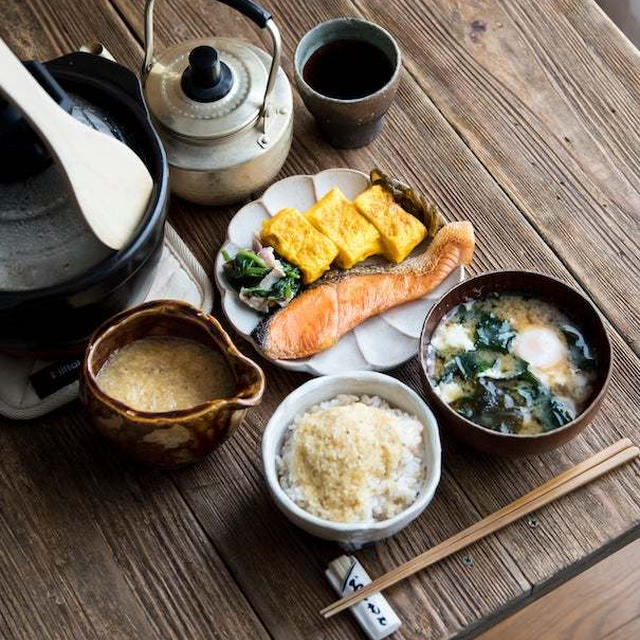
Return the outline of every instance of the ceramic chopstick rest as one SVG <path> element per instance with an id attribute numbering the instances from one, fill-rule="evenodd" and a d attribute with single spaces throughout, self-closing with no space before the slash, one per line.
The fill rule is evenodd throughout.
<path id="1" fill-rule="evenodd" d="M 372 640 L 380 640 L 392 634 L 401 626 L 401 622 L 385 598 L 378 592 L 351 607 L 351 611 L 366 635 Z M 330 562 L 325 574 L 330 583 L 340 597 L 349 595 L 362 588 L 372 581 L 362 566 L 354 556 L 343 555 Z"/>

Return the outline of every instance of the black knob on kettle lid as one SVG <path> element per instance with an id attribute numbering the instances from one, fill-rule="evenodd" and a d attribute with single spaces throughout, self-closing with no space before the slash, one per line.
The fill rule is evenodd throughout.
<path id="1" fill-rule="evenodd" d="M 189 55 L 189 66 L 183 73 L 181 81 L 182 89 L 188 97 L 199 102 L 210 102 L 218 100 L 225 96 L 231 89 L 233 82 L 232 74 L 228 66 L 219 59 L 218 52 L 212 46 L 203 45 L 194 48 Z"/>

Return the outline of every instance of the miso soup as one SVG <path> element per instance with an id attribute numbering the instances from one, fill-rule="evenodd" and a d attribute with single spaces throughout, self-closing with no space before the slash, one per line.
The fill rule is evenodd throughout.
<path id="1" fill-rule="evenodd" d="M 552 305 L 540 300 L 513 294 L 494 295 L 460 304 L 445 316 L 434 332 L 428 348 L 428 357 L 430 381 L 441 399 L 462 416 L 480 425 L 503 433 L 534 434 L 556 429 L 571 421 L 584 410 L 591 397 L 596 373 L 596 358 L 579 327 Z"/>

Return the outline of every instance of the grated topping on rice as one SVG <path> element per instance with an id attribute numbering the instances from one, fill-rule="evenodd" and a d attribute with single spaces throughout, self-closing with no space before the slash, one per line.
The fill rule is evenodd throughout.
<path id="1" fill-rule="evenodd" d="M 339 395 L 334 399 L 317 404 L 295 419 L 286 432 L 281 452 L 275 461 L 281 487 L 298 506 L 312 514 L 336 522 L 369 522 L 387 519 L 401 512 L 415 501 L 426 477 L 423 437 L 423 426 L 417 418 L 391 406 L 378 396 Z"/>

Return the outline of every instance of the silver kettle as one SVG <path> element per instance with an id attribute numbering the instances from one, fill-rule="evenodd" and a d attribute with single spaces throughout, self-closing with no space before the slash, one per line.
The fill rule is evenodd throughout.
<path id="1" fill-rule="evenodd" d="M 151 115 L 164 144 L 170 168 L 170 182 L 172 191 L 179 196 L 196 203 L 218 205 L 238 202 L 263 189 L 277 174 L 287 157 L 291 144 L 293 121 L 292 93 L 290 83 L 280 66 L 281 42 L 279 30 L 268 11 L 250 0 L 219 0 L 243 13 L 271 35 L 273 46 L 272 56 L 254 45 L 235 39 L 218 37 L 194 40 L 166 49 L 155 57 L 153 49 L 153 12 L 155 0 L 147 0 L 145 11 L 145 53 L 142 75 L 145 99 Z"/>

